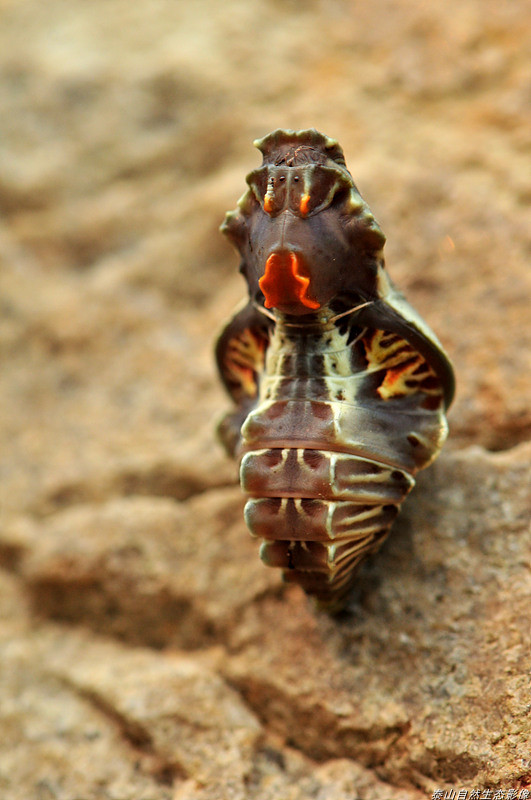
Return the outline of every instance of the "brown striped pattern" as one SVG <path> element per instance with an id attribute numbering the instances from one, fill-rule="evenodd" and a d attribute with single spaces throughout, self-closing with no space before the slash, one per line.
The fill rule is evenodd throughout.
<path id="1" fill-rule="evenodd" d="M 257 407 L 249 414 L 242 428 L 240 477 L 242 489 L 250 496 L 245 507 L 245 520 L 252 535 L 263 540 L 259 553 L 265 564 L 283 569 L 285 581 L 297 583 L 329 611 L 342 607 L 359 563 L 382 544 L 405 496 L 414 485 L 413 474 L 433 457 L 446 433 L 441 410 L 441 390 L 426 362 L 408 343 L 382 331 L 366 331 L 349 345 L 349 332 L 342 333 L 333 325 L 322 324 L 321 329 L 285 326 L 279 320 L 270 342 Z M 400 368 L 409 378 L 392 380 L 387 377 Z M 433 408 L 427 408 L 425 402 L 427 396 L 437 399 Z"/>

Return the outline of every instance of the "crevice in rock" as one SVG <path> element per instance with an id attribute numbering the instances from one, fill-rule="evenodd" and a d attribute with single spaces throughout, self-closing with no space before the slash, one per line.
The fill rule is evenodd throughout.
<path id="1" fill-rule="evenodd" d="M 88 574 L 75 577 L 39 576 L 26 582 L 25 587 L 30 599 L 30 608 L 35 616 L 73 625 L 81 625 L 95 632 L 135 646 L 145 646 L 156 650 L 171 646 L 190 651 L 204 649 L 213 645 L 220 637 L 213 624 L 194 604 L 190 598 L 178 596 L 163 588 L 149 597 L 121 584 L 117 577 L 113 584 L 112 575 L 107 580 Z"/>
<path id="2" fill-rule="evenodd" d="M 347 727 L 342 720 L 318 704 L 302 705 L 271 684 L 248 677 L 237 678 L 222 671 L 223 678 L 261 722 L 265 729 L 284 738 L 287 744 L 317 763 L 322 763 L 331 759 L 346 758 L 360 763 L 367 768 L 373 768 L 385 762 L 392 745 L 409 731 L 410 723 L 401 723 L 394 725 L 375 725 L 371 727 Z"/>
<path id="3" fill-rule="evenodd" d="M 520 445 L 531 441 L 531 423 L 527 423 L 520 428 L 516 428 L 508 425 L 506 429 L 500 426 L 492 432 L 491 436 L 484 444 L 486 450 L 490 452 L 503 452 L 514 449 Z"/>
<path id="4" fill-rule="evenodd" d="M 134 751 L 139 754 L 140 758 L 139 766 L 143 771 L 151 776 L 162 785 L 171 786 L 177 780 L 187 779 L 189 776 L 183 765 L 174 760 L 170 761 L 157 751 L 149 731 L 137 721 L 127 717 L 95 691 L 81 687 L 64 676 L 59 676 L 62 683 L 100 712 L 119 730 L 120 734 Z"/>
<path id="5" fill-rule="evenodd" d="M 24 546 L 8 541 L 0 541 L 0 567 L 6 571 L 12 573 L 16 573 L 19 571 L 20 565 L 26 551 Z"/>
<path id="6" fill-rule="evenodd" d="M 236 482 L 224 480 L 208 483 L 195 477 L 167 473 L 156 468 L 152 471 L 126 471 L 116 474 L 106 482 L 77 481 L 65 482 L 43 497 L 30 509 L 31 514 L 38 518 L 43 518 L 76 505 L 91 503 L 102 504 L 118 498 L 135 496 L 173 499 L 181 504 L 201 495 L 207 495 L 211 492 L 234 487 Z"/>
<path id="7" fill-rule="evenodd" d="M 486 430 L 485 427 L 475 429 L 469 426 L 466 430 L 451 433 L 446 447 L 447 451 L 459 452 L 473 445 L 481 447 L 486 451 L 495 453 L 509 451 L 523 444 L 531 442 L 531 421 L 527 419 L 519 421 L 509 419 L 501 421 Z"/>
<path id="8" fill-rule="evenodd" d="M 259 720 L 268 735 L 282 739 L 286 746 L 298 752 L 315 763 L 323 765 L 330 761 L 343 758 L 351 761 L 374 773 L 378 779 L 395 788 L 409 788 L 426 790 L 426 786 L 433 781 L 453 783 L 458 782 L 473 783 L 475 777 L 487 766 L 481 760 L 465 754 L 449 751 L 425 751 L 425 757 L 403 760 L 401 753 L 410 751 L 411 743 L 407 741 L 411 731 L 411 722 L 365 727 L 347 726 L 344 719 L 315 704 L 306 707 L 273 686 L 248 677 L 236 678 L 230 674 L 222 673 L 225 681 L 240 697 L 242 701 Z"/>
<path id="9" fill-rule="evenodd" d="M 282 775 L 284 782 L 289 786 L 296 786 L 299 791 L 305 791 L 304 797 L 321 798 L 325 796 L 322 781 L 322 772 L 326 773 L 329 767 L 332 772 L 339 759 L 331 759 L 320 762 L 316 762 L 301 751 L 275 736 L 270 736 L 266 731 L 262 744 L 256 749 L 245 784 L 249 797 L 260 798 L 265 773 L 270 781 L 272 775 Z M 348 761 L 352 767 L 352 772 L 364 785 L 368 782 L 379 790 L 378 796 L 388 798 L 399 796 L 403 797 L 404 790 L 410 795 L 417 796 L 417 788 L 427 793 L 428 778 L 419 788 L 408 782 L 396 783 L 379 775 L 377 770 L 367 769 L 359 762 L 353 759 L 341 759 L 341 761 Z M 359 796 L 349 793 L 347 797 Z"/>
<path id="10" fill-rule="evenodd" d="M 427 748 L 422 756 L 413 758 L 408 766 L 408 771 L 413 775 L 442 783 L 464 783 L 470 785 L 474 783 L 476 776 L 482 772 L 487 765 L 485 761 L 467 754 L 432 748 Z"/>
<path id="11" fill-rule="evenodd" d="M 120 587 L 118 578 L 106 580 L 104 576 L 97 577 L 86 574 L 71 578 L 56 576 L 38 576 L 22 581 L 29 600 L 30 610 L 36 619 L 47 619 L 66 626 L 79 626 L 134 647 L 139 646 L 159 650 L 169 647 L 195 653 L 220 643 L 231 656 L 237 655 L 250 643 L 246 641 L 230 646 L 230 632 L 238 627 L 247 604 L 234 608 L 228 618 L 213 620 L 204 614 L 192 598 L 176 595 L 170 588 L 162 587 L 148 598 L 137 589 Z M 269 587 L 256 595 L 256 603 L 268 597 L 279 598 L 284 588 L 282 583 L 276 587 Z"/>

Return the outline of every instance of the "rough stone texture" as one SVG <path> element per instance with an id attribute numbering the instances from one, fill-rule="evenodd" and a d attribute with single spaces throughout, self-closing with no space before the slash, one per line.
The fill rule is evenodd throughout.
<path id="1" fill-rule="evenodd" d="M 454 0 L 440 5 L 379 0 L 369 3 L 143 0 L 139 2 L 0 0 L 0 636 L 0 794 L 3 800 L 420 800 L 439 788 L 521 788 L 531 784 L 530 580 L 531 445 L 529 215 L 530 6 L 527 1 Z M 212 339 L 243 291 L 236 256 L 217 233 L 219 222 L 244 189 L 243 175 L 260 161 L 249 142 L 279 126 L 316 128 L 340 140 L 357 183 L 388 236 L 387 257 L 392 275 L 437 332 L 457 366 L 458 394 L 451 415 L 451 439 L 437 464 L 422 475 L 383 551 L 364 571 L 347 611 L 336 620 L 315 612 L 304 596 L 261 565 L 243 522 L 235 469 L 212 438 L 215 418 L 228 406 L 213 371 Z"/>

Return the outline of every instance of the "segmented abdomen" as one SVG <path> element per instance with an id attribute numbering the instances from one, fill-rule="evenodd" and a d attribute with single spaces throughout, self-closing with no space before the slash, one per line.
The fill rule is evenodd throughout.
<path id="1" fill-rule="evenodd" d="M 417 377 L 393 390 L 390 376 L 395 373 L 394 385 L 412 363 L 404 349 L 397 365 L 397 350 L 388 341 L 376 359 L 374 341 L 383 342 L 373 331 L 360 335 L 358 346 L 346 345 L 346 336 L 327 330 L 318 335 L 298 337 L 275 332 L 268 353 L 257 407 L 249 414 L 242 428 L 240 477 L 242 489 L 250 496 L 245 507 L 245 518 L 251 534 L 264 540 L 259 554 L 267 565 L 283 568 L 285 580 L 297 583 L 329 611 L 342 606 L 361 560 L 381 546 L 405 496 L 414 485 L 413 474 L 435 456 L 447 431 L 439 411 L 441 390 L 435 387 L 424 361 L 414 365 Z"/>
<path id="2" fill-rule="evenodd" d="M 284 568 L 286 580 L 297 582 L 324 606 L 338 603 L 349 589 L 355 569 L 364 557 L 379 547 L 398 512 L 399 505 L 415 481 L 403 470 L 346 453 L 306 448 L 273 448 L 246 453 L 241 465 L 241 487 L 252 496 L 245 506 L 245 519 L 252 534 L 265 540 L 259 554 L 267 565 Z"/>

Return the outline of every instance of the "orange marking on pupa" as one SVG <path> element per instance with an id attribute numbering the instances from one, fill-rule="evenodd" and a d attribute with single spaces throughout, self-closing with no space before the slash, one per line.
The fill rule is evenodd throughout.
<path id="1" fill-rule="evenodd" d="M 264 294 L 266 309 L 282 305 L 299 302 L 308 308 L 315 309 L 320 307 L 320 303 L 307 296 L 307 292 L 310 282 L 309 277 L 300 274 L 301 262 L 299 256 L 295 253 L 271 253 L 266 262 L 264 275 L 259 279 L 259 287 Z"/>
<path id="2" fill-rule="evenodd" d="M 305 215 L 308 213 L 310 200 L 310 195 L 308 194 L 304 194 L 301 198 L 299 207 L 301 215 Z"/>

